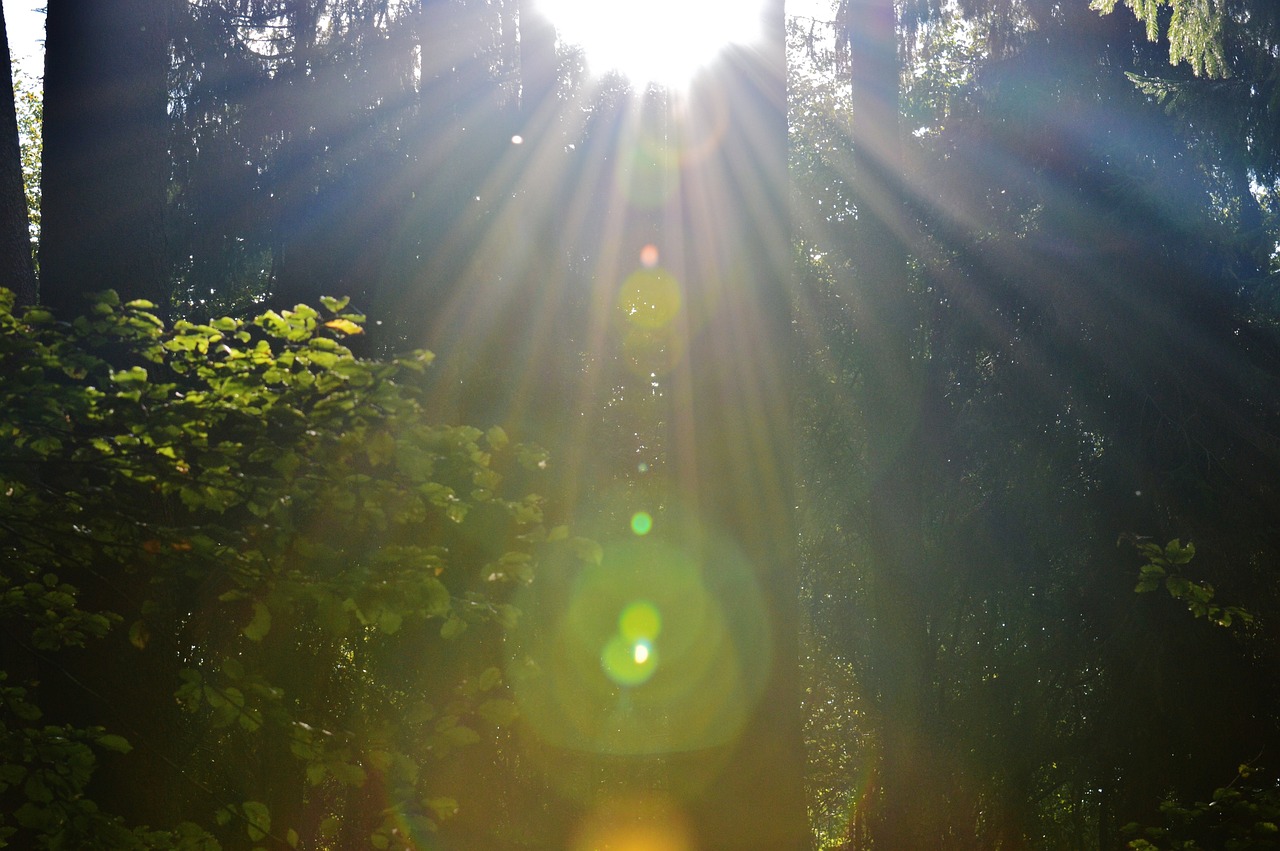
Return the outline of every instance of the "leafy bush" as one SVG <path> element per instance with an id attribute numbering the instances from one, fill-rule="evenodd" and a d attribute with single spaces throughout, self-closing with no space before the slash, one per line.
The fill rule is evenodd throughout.
<path id="1" fill-rule="evenodd" d="M 431 765 L 514 721 L 499 662 L 501 634 L 520 614 L 506 599 L 510 588 L 532 581 L 538 552 L 567 533 L 543 527 L 543 499 L 528 489 L 547 459 L 536 447 L 515 445 L 502 430 L 432 423 L 425 351 L 387 361 L 358 360 L 343 343 L 364 320 L 339 299 L 255 318 L 163 327 L 146 302 L 122 303 L 109 292 L 69 324 L 38 308 L 15 309 L 12 294 L 0 289 L 0 554 L 0 626 L 14 651 L 1 658 L 10 673 L 0 684 L 0 814 L 0 839 L 25 847 L 216 847 L 249 843 L 317 847 L 408 847 L 459 808 L 449 789 L 439 789 Z M 172 789 L 123 789 L 147 766 L 169 773 Z M 105 796 L 118 805 L 113 814 L 98 805 Z M 136 826 L 152 819 L 166 830 Z"/>
<path id="2" fill-rule="evenodd" d="M 1136 851 L 1208 851 L 1213 848 L 1228 851 L 1257 851 L 1280 848 L 1280 787 L 1274 779 L 1266 780 L 1249 764 L 1242 764 L 1236 779 L 1226 786 L 1216 789 L 1210 801 L 1188 804 L 1172 799 L 1167 800 L 1159 807 L 1165 823 L 1161 826 L 1144 828 L 1135 823 L 1125 826 L 1125 833 L 1143 835 L 1130 841 L 1127 847 Z"/>

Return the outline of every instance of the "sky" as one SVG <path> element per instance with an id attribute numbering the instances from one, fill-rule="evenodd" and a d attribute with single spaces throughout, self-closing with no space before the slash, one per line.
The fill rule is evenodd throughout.
<path id="1" fill-rule="evenodd" d="M 21 69 L 33 76 L 40 76 L 42 72 L 42 43 L 44 36 L 44 0 L 3 0 L 3 10 L 12 58 L 19 62 Z"/>
<path id="2" fill-rule="evenodd" d="M 3 9 L 12 57 L 27 74 L 38 78 L 43 72 L 44 0 L 3 0 Z M 829 18 L 830 0 L 787 0 L 788 13 L 795 15 L 812 15 Z"/>

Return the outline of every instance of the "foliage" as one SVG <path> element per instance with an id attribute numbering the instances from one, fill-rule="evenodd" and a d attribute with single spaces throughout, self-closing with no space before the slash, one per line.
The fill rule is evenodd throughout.
<path id="1" fill-rule="evenodd" d="M 1164 825 L 1145 828 L 1135 822 L 1124 826 L 1127 835 L 1142 835 L 1129 841 L 1127 847 L 1136 851 L 1206 851 L 1225 848 L 1229 851 L 1257 851 L 1280 848 L 1280 784 L 1250 763 L 1239 765 L 1237 777 L 1230 783 L 1215 790 L 1210 801 L 1187 804 L 1170 797 L 1159 806 Z"/>
<path id="2" fill-rule="evenodd" d="M 1151 541 L 1134 541 L 1134 545 L 1148 562 L 1140 567 L 1136 593 L 1145 593 L 1156 590 L 1162 583 L 1172 598 L 1183 601 L 1195 618 L 1205 618 L 1217 626 L 1230 627 L 1236 621 L 1245 624 L 1253 623 L 1253 614 L 1238 606 L 1223 606 L 1214 602 L 1215 590 L 1211 583 L 1192 580 L 1183 573 L 1184 568 L 1196 555 L 1195 545 L 1189 542 L 1184 545 L 1179 539 L 1173 539 L 1163 547 Z"/>
<path id="3" fill-rule="evenodd" d="M 15 102 L 20 140 L 23 181 L 27 202 L 34 260 L 37 253 L 40 231 L 40 178 L 41 174 L 43 103 L 39 81 L 22 71 L 15 65 L 13 76 Z"/>
<path id="4" fill-rule="evenodd" d="M 1257 310 L 1249 302 L 1267 269 L 1240 259 L 1254 233 L 1274 251 L 1274 223 L 1250 222 L 1250 174 L 1270 175 L 1276 158 L 1255 146 L 1271 132 L 1265 121 L 1208 123 L 1183 111 L 1166 112 L 1124 74 L 1169 75 L 1167 45 L 1149 44 L 1127 16 L 1098 17 L 1086 4 L 1032 2 L 993 40 L 991 17 L 937 18 L 915 31 L 920 50 L 904 69 L 899 190 L 907 209 L 891 229 L 908 247 L 907 297 L 882 291 L 865 220 L 880 213 L 884 193 L 856 173 L 858 103 L 839 74 L 814 72 L 792 85 L 792 161 L 803 282 L 797 324 L 806 338 L 806 382 L 801 400 L 805 577 L 822 698 L 809 705 L 815 823 L 828 843 L 834 811 L 848 827 L 840 848 L 881 847 L 874 810 L 894 805 L 881 768 L 888 732 L 920 749 L 913 783 L 899 783 L 899 808 L 932 833 L 886 844 L 904 847 L 1110 848 L 1120 845 L 1119 824 L 1152 818 L 1155 806 L 1170 790 L 1185 801 L 1242 749 L 1276 742 L 1273 632 L 1266 625 L 1276 605 L 1276 420 L 1274 308 Z M 1213 586 L 1191 571 L 1189 545 L 1152 546 L 1139 582 L 1168 590 L 1195 615 L 1236 630 L 1188 630 L 1179 606 L 1134 603 L 1132 573 L 1114 569 L 1117 533 L 1133 527 L 1189 535 L 1215 556 Z M 899 412 L 875 401 L 866 380 L 887 358 L 876 337 L 894 306 L 912 311 L 910 364 L 895 371 L 906 400 Z M 1234 80 L 1191 80 L 1204 111 L 1219 108 L 1225 86 L 1270 96 L 1270 66 L 1259 58 Z M 875 500 L 877 465 L 884 479 L 915 491 L 918 517 L 888 516 Z M 907 580 L 892 584 L 876 546 L 891 523 L 902 523 Z M 907 711 L 884 711 L 885 696 L 905 679 L 915 680 Z M 867 437 L 896 415 L 900 439 L 877 446 Z M 824 734 L 834 715 L 846 731 L 834 744 Z M 1255 13 L 1256 46 L 1272 45 Z M 1253 157 L 1243 169 L 1227 139 Z M 1001 3 L 957 5 L 990 12 Z"/>
<path id="5" fill-rule="evenodd" d="M 1169 59 L 1172 64 L 1187 61 L 1195 75 L 1220 78 L 1230 75 L 1222 41 L 1225 14 L 1224 2 L 1212 0 L 1124 0 L 1125 5 L 1133 12 L 1138 21 L 1145 23 L 1148 41 L 1157 41 L 1160 37 L 1160 21 L 1164 8 L 1172 9 L 1165 34 L 1169 44 Z M 1091 7 L 1105 14 L 1113 12 L 1120 0 L 1092 0 Z"/>
<path id="6" fill-rule="evenodd" d="M 533 579 L 537 550 L 566 532 L 544 529 L 542 498 L 521 488 L 546 465 L 545 452 L 512 442 L 502 430 L 432 424 L 424 374 L 432 357 L 424 351 L 388 361 L 358 360 L 344 344 L 364 321 L 339 299 L 260 317 L 162 326 L 145 302 L 124 303 L 108 292 L 70 324 L 37 307 L 15 312 L 12 295 L 0 290 L 0 430 L 9 448 L 0 464 L 0 544 L 6 567 L 0 579 L 0 623 L 13 647 L 0 718 L 0 792 L 9 842 L 24 847 L 212 847 L 258 842 L 409 848 L 461 805 L 431 769 L 513 721 L 494 640 L 519 617 L 506 592 Z M 169 832 L 125 826 L 98 805 L 132 782 L 139 800 L 155 798 L 136 773 L 157 753 L 181 822 Z"/>

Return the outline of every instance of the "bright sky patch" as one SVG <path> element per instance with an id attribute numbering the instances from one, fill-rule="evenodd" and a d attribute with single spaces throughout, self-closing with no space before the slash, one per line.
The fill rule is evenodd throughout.
<path id="1" fill-rule="evenodd" d="M 581 46 L 591 69 L 599 74 L 615 70 L 636 84 L 655 83 L 671 88 L 684 88 L 701 67 L 713 61 L 729 44 L 748 44 L 760 36 L 761 9 L 758 3 L 747 0 L 650 0 L 644 3 L 621 4 L 587 0 L 540 0 L 540 7 L 556 27 L 563 41 Z"/>

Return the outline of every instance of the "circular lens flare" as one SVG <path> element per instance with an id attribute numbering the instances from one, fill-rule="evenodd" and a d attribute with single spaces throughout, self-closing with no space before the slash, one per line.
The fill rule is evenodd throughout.
<path id="1" fill-rule="evenodd" d="M 628 640 L 625 636 L 619 634 L 612 637 L 605 647 L 601 655 L 601 664 L 604 671 L 611 680 L 620 686 L 631 687 L 642 685 L 654 675 L 657 667 L 657 656 L 648 642 Z"/>
<path id="2" fill-rule="evenodd" d="M 641 510 L 633 515 L 630 522 L 630 526 L 634 534 L 641 536 L 648 534 L 652 530 L 653 524 L 653 520 L 650 514 Z"/>
<path id="3" fill-rule="evenodd" d="M 564 571 L 548 571 L 549 581 L 529 585 L 515 601 L 525 615 L 511 636 L 507 674 L 520 707 L 522 727 L 545 744 L 576 751 L 618 755 L 683 753 L 730 743 L 740 734 L 773 664 L 769 617 L 752 567 L 734 543 L 685 520 L 664 536 L 632 536 L 604 542 L 600 561 L 564 562 Z"/>
<path id="4" fill-rule="evenodd" d="M 602 655 L 602 665 L 607 675 L 619 685 L 634 686 L 642 684 L 651 678 L 656 670 L 657 658 L 653 644 L 661 629 L 661 616 L 652 602 L 642 600 L 630 604 L 619 614 L 617 634 L 612 637 L 606 646 Z"/>
<path id="5" fill-rule="evenodd" d="M 682 299 L 680 285 L 672 274 L 661 268 L 637 270 L 625 280 L 619 292 L 618 307 L 628 322 L 636 328 L 653 331 L 663 328 L 671 322 L 680 311 Z"/>
<path id="6" fill-rule="evenodd" d="M 619 618 L 618 627 L 619 633 L 627 639 L 647 642 L 656 639 L 661 630 L 662 622 L 661 616 L 655 605 L 648 601 L 638 601 L 627 606 L 622 612 Z"/>

